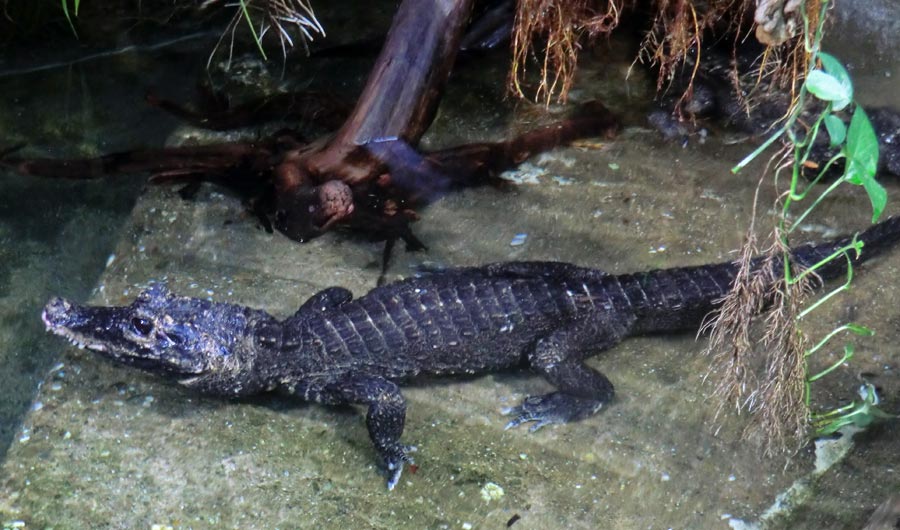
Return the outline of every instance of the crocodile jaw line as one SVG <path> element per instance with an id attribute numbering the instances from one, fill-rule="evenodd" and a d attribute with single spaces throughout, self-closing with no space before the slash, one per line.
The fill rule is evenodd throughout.
<path id="1" fill-rule="evenodd" d="M 47 330 L 52 333 L 68 340 L 71 344 L 79 349 L 87 349 L 100 352 L 107 352 L 106 346 L 101 343 L 92 343 L 84 342 L 83 338 L 70 330 L 64 326 L 51 323 L 45 310 L 42 314 L 42 319 Z"/>

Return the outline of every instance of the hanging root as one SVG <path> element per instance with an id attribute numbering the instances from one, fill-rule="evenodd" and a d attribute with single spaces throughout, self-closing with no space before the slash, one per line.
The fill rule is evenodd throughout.
<path id="1" fill-rule="evenodd" d="M 650 7 L 654 20 L 646 30 L 637 59 L 658 69 L 657 89 L 662 90 L 682 68 L 690 69 L 692 81 L 701 60 L 703 37 L 729 35 L 736 47 L 755 31 L 758 40 L 766 46 L 758 70 L 759 84 L 794 93 L 805 76 L 808 60 L 803 41 L 803 16 L 808 17 L 810 27 L 816 27 L 821 0 L 808 0 L 804 3 L 797 0 L 655 0 Z M 636 0 L 518 0 L 512 39 L 513 56 L 508 81 L 509 90 L 516 96 L 524 98 L 533 94 L 535 100 L 548 104 L 554 100 L 564 102 L 573 83 L 578 54 L 584 42 L 610 33 L 617 27 L 624 12 L 641 7 Z M 528 63 L 532 56 L 540 67 L 540 77 L 535 91 L 523 88 Z M 684 90 L 685 97 L 689 97 L 692 87 L 689 82 Z M 535 44 L 536 39 L 544 44 Z"/>
<path id="2" fill-rule="evenodd" d="M 797 327 L 797 320 L 803 301 L 817 280 L 813 274 L 798 282 L 788 284 L 783 273 L 783 256 L 790 250 L 782 244 L 777 229 L 771 237 L 775 242 L 765 253 L 763 259 L 751 259 L 756 253 L 756 239 L 751 227 L 739 257 L 739 271 L 731 291 L 723 300 L 719 310 L 708 319 L 701 330 L 712 333 L 706 352 L 712 359 L 707 377 L 716 379 L 714 395 L 719 402 L 717 416 L 729 405 L 737 412 L 749 412 L 753 418 L 743 433 L 744 438 L 757 441 L 767 456 L 796 449 L 807 437 L 809 425 L 809 410 L 805 398 L 806 365 L 805 360 L 806 338 Z M 753 328 L 757 317 L 763 314 L 765 329 L 760 348 L 756 349 Z"/>
<path id="3" fill-rule="evenodd" d="M 718 310 L 708 317 L 701 328 L 701 333 L 710 332 L 707 353 L 712 359 L 707 377 L 713 376 L 717 379 L 714 394 L 719 400 L 717 416 L 730 404 L 737 412 L 754 407 L 759 385 L 754 365 L 752 327 L 755 315 L 759 314 L 765 305 L 774 277 L 772 260 L 777 259 L 773 254 L 763 264 L 754 266 L 753 257 L 758 254 L 756 237 L 752 227 L 746 237 L 737 261 L 739 268 L 731 290 L 722 300 Z"/>
<path id="4" fill-rule="evenodd" d="M 534 99 L 549 104 L 555 96 L 558 102 L 565 101 L 573 82 L 582 38 L 594 39 L 600 35 L 607 35 L 617 26 L 623 6 L 627 0 L 519 0 L 512 37 L 513 58 L 508 81 L 509 90 L 519 97 L 527 97 L 522 85 L 529 57 L 535 55 L 541 66 L 539 85 L 534 92 Z M 538 36 L 546 40 L 544 50 L 538 50 L 533 41 Z"/>
<path id="5" fill-rule="evenodd" d="M 810 411 L 805 399 L 807 338 L 797 326 L 798 318 L 804 298 L 811 292 L 811 286 L 815 281 L 808 276 L 796 283 L 788 284 L 783 275 L 776 281 L 772 289 L 774 300 L 766 315 L 766 330 L 762 342 L 766 355 L 765 377 L 758 389 L 750 411 L 754 418 L 744 431 L 745 438 L 752 439 L 760 444 L 766 456 L 771 456 L 788 451 L 796 451 L 807 438 L 809 426 Z"/>

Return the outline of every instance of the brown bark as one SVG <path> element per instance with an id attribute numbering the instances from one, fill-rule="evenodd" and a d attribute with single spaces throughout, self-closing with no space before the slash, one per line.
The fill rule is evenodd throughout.
<path id="1" fill-rule="evenodd" d="M 472 0 L 404 0 L 396 14 L 386 41 L 353 112 L 336 134 L 322 149 L 302 155 L 301 168 L 319 182 L 336 179 L 351 185 L 372 178 L 379 164 L 361 150 L 361 146 L 378 139 L 397 138 L 416 146 L 432 120 L 455 59 L 462 34 L 471 9 Z"/>
<path id="2" fill-rule="evenodd" d="M 162 181 L 199 176 L 209 180 L 243 169 L 252 173 L 261 173 L 272 169 L 267 159 L 276 151 L 275 141 L 267 140 L 260 142 L 242 142 L 129 151 L 114 153 L 95 158 L 62 160 L 58 159 L 38 158 L 21 159 L 13 157 L 0 157 L 0 164 L 14 169 L 23 174 L 54 178 L 77 179 L 91 179 L 120 174 L 149 172 Z"/>
<path id="3" fill-rule="evenodd" d="M 25 159 L 8 156 L 15 149 L 0 153 L 0 164 L 26 174 L 55 178 L 79 179 L 98 178 L 124 173 L 150 172 L 153 183 L 212 181 L 231 188 L 244 195 L 266 225 L 272 220 L 275 228 L 290 238 L 302 242 L 320 235 L 341 221 L 381 239 L 402 237 L 411 248 L 423 248 L 405 225 L 417 216 L 409 209 L 432 201 L 452 190 L 498 182 L 499 173 L 516 165 L 536 153 L 569 143 L 575 139 L 592 136 L 610 136 L 618 129 L 615 117 L 599 102 L 588 102 L 577 108 L 570 119 L 535 129 L 506 141 L 474 143 L 422 154 L 403 140 L 372 142 L 360 148 L 375 157 L 384 168 L 376 177 L 351 186 L 336 178 L 322 183 L 315 183 L 293 163 L 301 159 L 301 141 L 285 132 L 259 141 L 119 152 L 91 159 Z M 291 169 L 276 176 L 272 161 L 281 159 L 279 169 Z"/>

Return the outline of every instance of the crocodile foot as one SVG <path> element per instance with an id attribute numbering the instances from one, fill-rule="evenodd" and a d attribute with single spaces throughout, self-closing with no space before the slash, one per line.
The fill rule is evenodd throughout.
<path id="1" fill-rule="evenodd" d="M 393 490 L 399 481 L 403 470 L 404 464 L 414 465 L 414 459 L 408 454 L 418 451 L 416 446 L 396 444 L 394 446 L 384 449 L 381 453 L 387 472 L 389 476 L 387 484 L 388 490 Z"/>
<path id="2" fill-rule="evenodd" d="M 519 406 L 506 408 L 501 411 L 505 415 L 511 415 L 515 417 L 504 427 L 508 430 L 527 422 L 537 422 L 528 429 L 533 432 L 548 424 L 561 423 L 566 423 L 579 420 L 595 414 L 603 405 L 605 401 L 593 399 L 581 398 L 560 392 L 555 392 L 543 395 L 527 397 Z"/>

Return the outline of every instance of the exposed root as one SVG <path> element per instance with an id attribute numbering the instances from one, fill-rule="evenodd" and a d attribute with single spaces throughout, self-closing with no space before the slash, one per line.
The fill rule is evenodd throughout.
<path id="1" fill-rule="evenodd" d="M 726 296 L 718 313 L 703 326 L 712 332 L 707 352 L 713 358 L 708 375 L 716 378 L 714 394 L 719 402 L 717 417 L 730 404 L 737 413 L 749 412 L 753 421 L 745 428 L 743 436 L 759 443 L 767 456 L 796 449 L 808 432 L 809 410 L 804 398 L 806 374 L 805 361 L 806 338 L 797 327 L 796 320 L 813 279 L 790 284 L 784 280 L 782 259 L 788 249 L 777 243 L 767 250 L 764 258 L 750 260 L 755 251 L 755 236 L 750 233 L 739 257 L 740 271 L 731 292 Z M 755 348 L 754 325 L 761 313 L 764 317 L 764 331 L 760 348 Z"/>
<path id="2" fill-rule="evenodd" d="M 730 405 L 736 413 L 747 412 L 753 417 L 743 432 L 743 437 L 757 442 L 766 456 L 796 450 L 808 437 L 810 412 L 805 398 L 807 338 L 796 325 L 804 301 L 819 280 L 815 274 L 805 275 L 803 281 L 787 283 L 783 267 L 791 265 L 794 279 L 802 272 L 784 258 L 791 253 L 777 227 L 769 236 L 772 243 L 759 258 L 755 227 L 751 225 L 737 261 L 739 269 L 731 290 L 723 299 L 719 309 L 706 320 L 700 332 L 709 331 L 711 335 L 706 352 L 712 359 L 707 377 L 715 380 L 714 396 L 718 402 L 717 417 Z M 760 341 L 754 327 L 761 314 L 764 330 Z M 755 219 L 756 201 L 751 219 Z"/>
<path id="3" fill-rule="evenodd" d="M 763 382 L 754 392 L 748 408 L 753 415 L 753 420 L 745 429 L 744 436 L 759 442 L 766 456 L 799 449 L 800 444 L 807 439 L 810 413 L 805 397 L 807 336 L 796 326 L 804 299 L 810 294 L 814 280 L 807 276 L 801 281 L 789 284 L 782 274 L 773 285 L 771 291 L 774 298 L 765 318 L 766 328 L 762 343 L 767 356 Z M 788 248 L 780 248 L 779 253 L 787 252 Z M 776 241 L 782 241 L 776 232 Z"/>
<path id="4" fill-rule="evenodd" d="M 508 81 L 509 89 L 519 97 L 527 97 L 522 87 L 522 81 L 526 73 L 528 59 L 535 54 L 541 66 L 540 80 L 533 99 L 549 104 L 555 96 L 558 102 L 565 101 L 574 79 L 578 55 L 583 38 L 593 39 L 600 35 L 609 34 L 618 24 L 621 12 L 626 0 L 607 0 L 599 2 L 591 0 L 519 0 L 512 37 L 513 58 Z M 537 50 L 533 41 L 538 35 L 547 41 L 543 51 Z"/>
<path id="5" fill-rule="evenodd" d="M 770 291 L 774 276 L 773 260 L 778 258 L 770 254 L 763 264 L 753 258 L 758 254 L 756 235 L 752 226 L 747 235 L 737 262 L 739 267 L 732 289 L 723 299 L 718 310 L 709 316 L 701 328 L 701 333 L 710 332 L 707 352 L 712 358 L 707 378 L 714 373 L 717 380 L 714 393 L 719 399 L 718 416 L 728 404 L 734 406 L 736 413 L 753 408 L 759 384 L 755 367 L 752 328 L 755 316 L 761 312 L 771 295 Z"/>
<path id="6" fill-rule="evenodd" d="M 650 9 L 655 15 L 644 36 L 637 59 L 658 68 L 657 89 L 661 90 L 685 68 L 690 68 L 692 81 L 702 60 L 703 38 L 718 38 L 728 34 L 736 47 L 746 38 L 751 38 L 755 28 L 757 37 L 766 47 L 758 72 L 758 86 L 770 86 L 777 91 L 787 89 L 792 95 L 805 77 L 808 60 L 803 41 L 803 9 L 811 27 L 817 26 L 821 0 L 810 0 L 798 6 L 798 0 L 654 0 Z M 508 82 L 509 90 L 518 97 L 530 97 L 548 104 L 554 100 L 564 101 L 573 83 L 578 54 L 584 41 L 608 34 L 617 27 L 623 12 L 641 7 L 637 0 L 518 0 L 512 43 L 513 55 Z M 534 91 L 523 88 L 528 62 L 532 57 L 540 67 L 540 79 Z M 684 89 L 683 101 L 690 98 L 692 87 L 690 81 Z M 737 95 L 744 90 L 735 81 Z M 535 45 L 535 39 L 539 39 L 544 45 Z M 739 67 L 734 63 L 735 78 Z M 751 97 L 745 105 L 749 111 Z"/>

